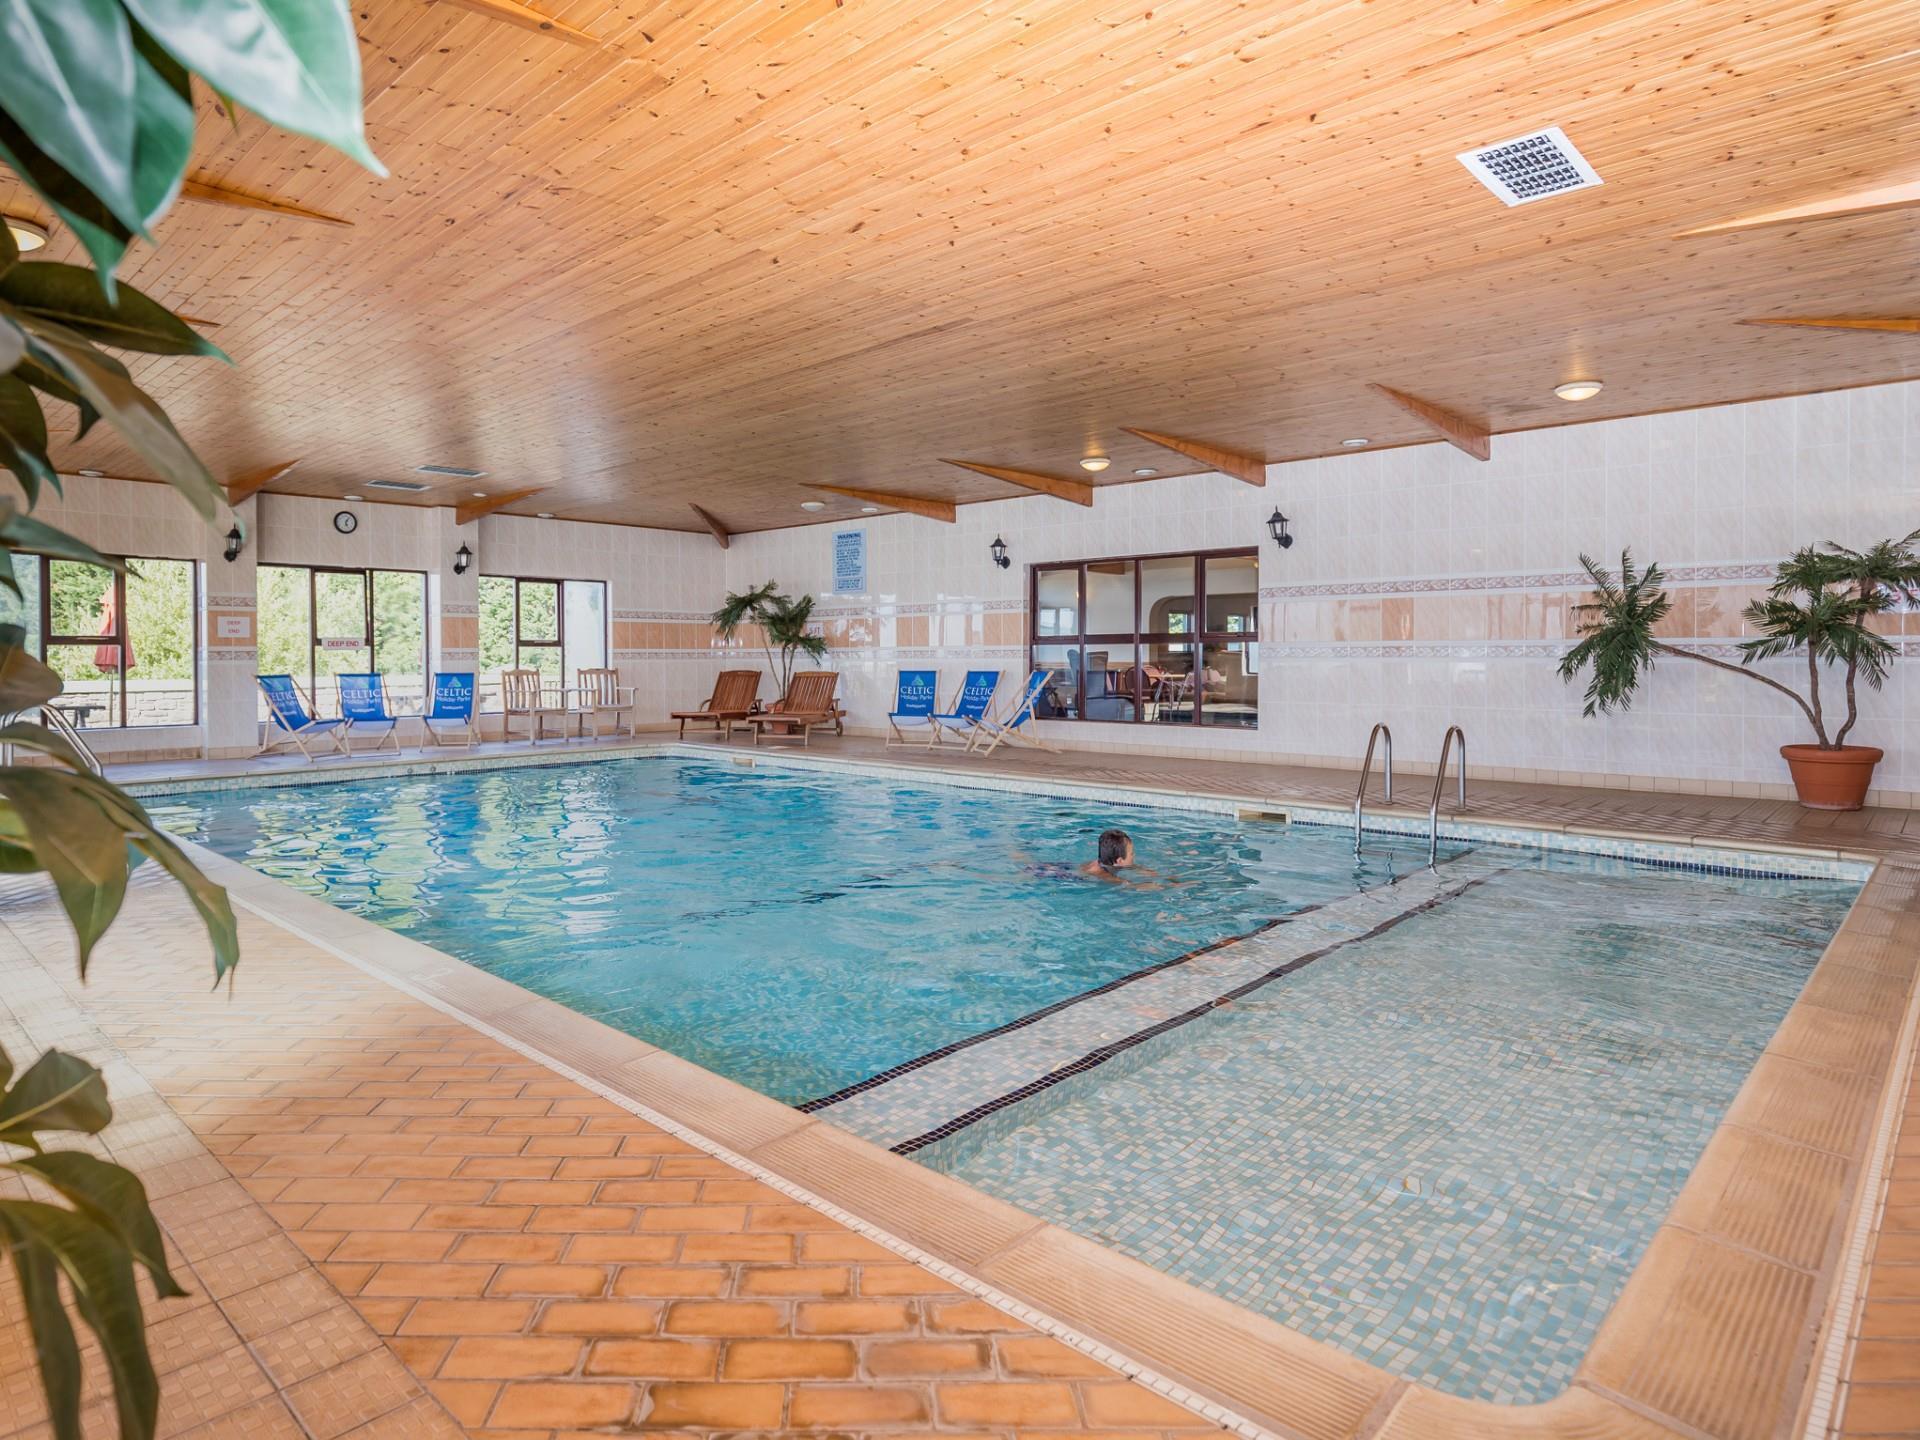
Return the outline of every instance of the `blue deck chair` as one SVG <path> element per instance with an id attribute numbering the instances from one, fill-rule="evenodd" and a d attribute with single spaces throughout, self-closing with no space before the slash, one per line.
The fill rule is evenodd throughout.
<path id="1" fill-rule="evenodd" d="M 257 754 L 264 754 L 286 743 L 293 743 L 310 762 L 316 758 L 307 747 L 307 740 L 326 737 L 339 753 L 351 754 L 345 738 L 352 723 L 345 719 L 318 719 L 314 712 L 314 708 L 289 674 L 256 675 L 257 681 L 268 702 L 271 718 Z M 273 731 L 283 732 L 277 740 L 266 738 Z"/>
<path id="2" fill-rule="evenodd" d="M 1041 694 L 1052 680 L 1052 670 L 1046 667 L 1035 667 L 1030 673 L 1010 711 L 999 718 L 984 717 L 974 729 L 969 745 L 970 750 L 985 736 L 992 736 L 983 753 L 990 756 L 1005 740 L 1051 752 L 1053 748 L 1038 738 L 1035 716 L 1035 706 Z"/>
<path id="3" fill-rule="evenodd" d="M 383 674 L 376 672 L 342 673 L 336 677 L 342 716 L 350 722 L 355 734 L 384 726 L 384 732 L 372 748 L 376 751 L 389 743 L 397 754 L 400 748 L 397 737 L 399 718 L 388 707 L 385 694 Z"/>
<path id="4" fill-rule="evenodd" d="M 969 751 L 975 736 L 981 727 L 1000 681 L 1002 671 L 996 670 L 968 670 L 950 711 L 931 716 L 934 733 L 928 748 L 945 740 L 944 732 L 951 731 L 956 737 L 967 741 Z"/>
<path id="5" fill-rule="evenodd" d="M 423 746 L 429 742 L 438 745 L 454 743 L 441 738 L 442 728 L 459 739 L 469 749 L 479 737 L 475 724 L 476 678 L 474 672 L 435 672 L 432 681 L 431 705 L 423 719 Z"/>
<path id="6" fill-rule="evenodd" d="M 888 714 L 889 734 L 885 744 L 889 746 L 908 743 L 907 731 L 928 728 L 936 739 L 938 731 L 932 719 L 937 706 L 937 688 L 938 672 L 934 670 L 902 670 L 898 672 L 895 707 Z"/>

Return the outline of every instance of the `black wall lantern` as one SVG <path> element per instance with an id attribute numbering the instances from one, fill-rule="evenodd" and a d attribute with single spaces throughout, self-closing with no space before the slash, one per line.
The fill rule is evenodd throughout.
<path id="1" fill-rule="evenodd" d="M 994 563 L 1000 568 L 1005 569 L 1010 567 L 1010 561 L 1004 540 L 997 536 L 990 547 Z"/>
<path id="2" fill-rule="evenodd" d="M 224 559 L 230 563 L 236 561 L 243 547 L 244 535 L 236 522 L 227 534 L 225 540 Z"/>
<path id="3" fill-rule="evenodd" d="M 1277 507 L 1267 522 L 1270 533 L 1278 546 L 1282 549 L 1290 548 L 1294 541 L 1288 530 L 1289 520 Z"/>
<path id="4" fill-rule="evenodd" d="M 456 575 L 462 575 L 466 573 L 470 566 L 472 559 L 472 553 L 464 541 L 457 551 L 454 560 L 453 570 Z"/>

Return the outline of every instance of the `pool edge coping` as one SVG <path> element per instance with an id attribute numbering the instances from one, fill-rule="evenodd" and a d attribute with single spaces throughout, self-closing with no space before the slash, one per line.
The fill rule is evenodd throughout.
<path id="1" fill-rule="evenodd" d="M 1574 826 L 1501 825 L 1506 830 L 1691 848 L 1802 855 L 1874 866 L 1828 947 L 1703 1150 L 1667 1217 L 1600 1326 L 1568 1390 L 1538 1405 L 1463 1400 L 1415 1383 L 1068 1231 L 429 947 L 347 913 L 197 845 L 192 850 L 249 911 L 680 1135 L 1229 1430 L 1248 1436 L 1343 1437 L 1564 1434 L 1569 1426 L 1615 1434 L 1797 1434 L 1831 1398 L 1832 1339 L 1843 1326 L 1847 1267 L 1870 1195 L 1873 1149 L 1902 1065 L 1893 1037 L 1910 1032 L 1919 1002 L 1913 966 L 1888 945 L 1877 960 L 1862 911 L 1914 916 L 1920 906 L 1876 893 L 1909 868 L 1836 848 L 1734 843 Z M 1700 1319 L 1682 1281 L 1760 1262 L 1802 1277 L 1808 1305 L 1784 1318 L 1791 1373 L 1770 1425 L 1714 1427 L 1660 1405 L 1660 1342 L 1664 1322 L 1683 1312 L 1688 1336 L 1671 1347 L 1700 1351 Z M 1794 1264 L 1717 1233 L 1714 1217 L 1741 1159 L 1725 1155 L 1759 1144 L 1814 1151 L 1829 1158 L 1827 1225 L 1817 1264 Z M 1802 1117 L 1769 1122 L 1767 1106 L 1812 1077 L 1855 1080 L 1857 1118 L 1846 1150 L 1821 1149 L 1794 1135 Z M 1846 976 L 1883 978 L 1903 992 L 1874 1060 L 1860 1067 L 1861 1028 L 1887 1005 L 1837 1009 L 1820 997 Z M 1212 813 L 1326 811 L 1325 803 L 1242 801 L 1074 781 L 1048 792 L 1100 800 L 1166 795 Z M 941 785 L 952 772 L 761 752 L 766 768 L 853 772 Z M 647 744 L 572 760 L 684 753 L 724 761 L 727 752 L 693 746 Z M 1722 1336 L 1721 1366 L 1752 1337 Z M 1753 1312 L 1737 1308 L 1714 1318 L 1752 1328 Z M 1001 788 L 1000 777 L 976 770 L 959 780 Z M 341 780 L 392 777 L 391 771 L 326 775 Z M 1729 1376 L 1714 1394 L 1753 1383 Z M 1699 1210 L 1697 1225 L 1675 1222 Z"/>

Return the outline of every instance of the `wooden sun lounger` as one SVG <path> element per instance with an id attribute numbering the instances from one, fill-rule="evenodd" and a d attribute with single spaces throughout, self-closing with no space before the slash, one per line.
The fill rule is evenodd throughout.
<path id="1" fill-rule="evenodd" d="M 838 676 L 836 672 L 822 671 L 795 672 L 786 695 L 767 712 L 727 724 L 729 740 L 735 723 L 751 726 L 756 747 L 763 734 L 775 739 L 797 739 L 809 746 L 812 729 L 841 725 L 841 714 L 834 697 Z"/>
<path id="2" fill-rule="evenodd" d="M 731 738 L 731 723 L 745 720 L 754 713 L 761 676 L 759 670 L 724 670 L 717 678 L 713 692 L 699 709 L 681 712 L 671 712 L 670 717 L 679 722 L 679 737 L 684 739 L 687 721 L 707 722 Z"/>

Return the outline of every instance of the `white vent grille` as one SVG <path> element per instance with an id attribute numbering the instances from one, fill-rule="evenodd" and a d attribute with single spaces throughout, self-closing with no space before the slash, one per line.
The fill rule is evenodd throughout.
<path id="1" fill-rule="evenodd" d="M 415 467 L 417 473 L 469 479 L 483 478 L 488 472 L 483 470 L 454 466 L 434 464 L 428 464 Z"/>
<path id="2" fill-rule="evenodd" d="M 1600 177 L 1558 126 L 1552 126 L 1505 142 L 1460 154 L 1456 157 L 1507 206 L 1512 207 L 1559 194 L 1600 185 Z"/>
<path id="3" fill-rule="evenodd" d="M 432 488 L 424 483 L 385 479 L 377 479 L 364 482 L 365 488 L 369 488 L 408 493 L 418 493 Z"/>

